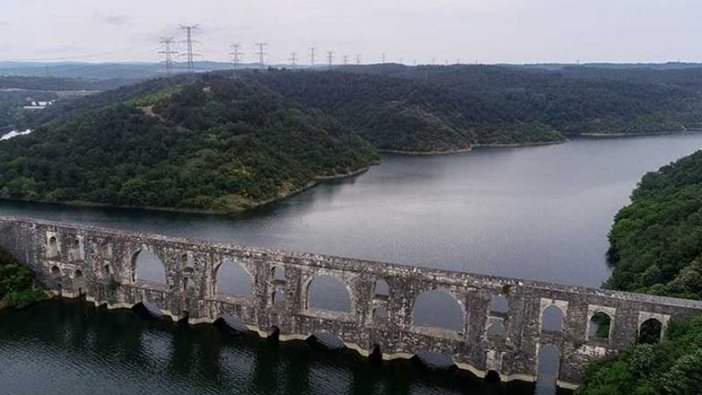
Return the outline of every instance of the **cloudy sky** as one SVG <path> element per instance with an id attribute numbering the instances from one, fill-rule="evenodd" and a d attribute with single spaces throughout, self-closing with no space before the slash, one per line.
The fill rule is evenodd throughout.
<path id="1" fill-rule="evenodd" d="M 229 44 L 241 42 L 246 60 L 253 60 L 255 42 L 268 42 L 268 62 L 283 62 L 295 51 L 306 61 L 308 48 L 314 45 L 322 57 L 330 50 L 335 52 L 335 61 L 340 62 L 345 54 L 352 59 L 359 53 L 364 62 L 377 62 L 385 52 L 388 60 L 420 63 L 454 61 L 487 63 L 508 62 L 587 62 L 602 61 L 621 62 L 702 61 L 702 0 L 297 0 L 0 0 L 0 60 L 20 60 L 153 61 L 158 59 L 159 37 L 167 36 L 183 37 L 177 28 L 181 24 L 198 24 L 197 38 L 200 42 L 197 49 L 205 60 L 228 60 Z"/>

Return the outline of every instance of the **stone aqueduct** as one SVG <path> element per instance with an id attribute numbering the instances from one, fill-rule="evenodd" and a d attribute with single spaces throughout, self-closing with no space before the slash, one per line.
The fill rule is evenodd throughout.
<path id="1" fill-rule="evenodd" d="M 381 355 L 385 359 L 407 357 L 426 352 L 438 352 L 452 357 L 457 366 L 482 377 L 496 371 L 503 380 L 536 381 L 539 351 L 546 345 L 555 346 L 559 352 L 558 384 L 563 387 L 575 387 L 582 379 L 587 362 L 619 351 L 636 343 L 641 324 L 654 318 L 664 329 L 670 318 L 692 316 L 702 313 L 702 302 L 472 274 L 311 254 L 291 253 L 49 222 L 14 218 L 0 218 L 0 247 L 28 266 L 56 292 L 68 297 L 82 296 L 98 305 L 105 305 L 109 308 L 128 308 L 145 301 L 158 306 L 174 319 L 186 319 L 191 323 L 205 323 L 228 317 L 238 317 L 250 328 L 267 337 L 274 330 L 281 340 L 306 338 L 311 334 L 326 332 L 333 334 L 363 355 Z M 421 293 L 439 289 L 455 299 L 465 316 L 462 331 L 413 324 L 413 303 Z M 344 283 L 352 300 L 349 313 L 310 308 L 307 287 L 316 276 L 332 276 Z M 220 265 L 238 263 L 250 274 L 252 293 L 248 296 L 232 296 L 217 292 L 216 278 Z M 145 250 L 153 252 L 165 266 L 166 285 L 138 279 L 136 275 L 136 255 Z M 591 335 L 591 317 L 597 313 L 606 313 L 611 321 L 608 337 L 603 338 Z M 544 311 L 555 306 L 563 314 L 560 328 L 548 331 L 544 324 Z M 508 309 L 495 312 L 490 305 L 495 296 L 507 299 Z M 375 285 L 379 280 L 387 283 L 388 292 L 378 294 Z M 505 332 L 493 336 L 488 331 L 494 324 L 503 327 Z M 273 273 L 283 268 L 284 278 Z M 387 312 L 387 318 L 377 315 L 380 310 Z"/>

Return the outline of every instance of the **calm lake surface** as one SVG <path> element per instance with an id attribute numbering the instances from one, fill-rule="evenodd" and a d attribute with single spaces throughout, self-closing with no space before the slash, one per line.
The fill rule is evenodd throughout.
<path id="1" fill-rule="evenodd" d="M 702 134 L 598 140 L 582 139 L 555 146 L 478 150 L 468 153 L 427 157 L 387 156 L 382 164 L 357 177 L 326 183 L 276 204 L 240 216 L 230 217 L 113 209 L 80 208 L 0 201 L 0 215 L 32 217 L 289 250 L 312 252 L 596 287 L 609 276 L 605 255 L 608 245 L 606 236 L 615 213 L 629 201 L 629 195 L 642 175 L 702 147 Z M 533 386 L 485 386 L 453 373 L 428 373 L 407 362 L 376 368 L 348 353 L 336 354 L 313 349 L 306 343 L 280 345 L 276 348 L 254 338 L 230 336 L 211 326 L 189 328 L 146 320 L 131 312 L 105 312 L 77 302 L 50 302 L 22 312 L 6 312 L 0 315 L 0 382 L 11 394 L 58 393 L 291 393 L 296 394 L 355 393 L 534 393 Z M 538 387 L 537 394 L 553 393 L 553 389 Z"/>

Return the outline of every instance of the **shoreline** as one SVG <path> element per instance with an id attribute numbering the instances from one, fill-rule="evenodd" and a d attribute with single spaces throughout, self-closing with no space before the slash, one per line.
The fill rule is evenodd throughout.
<path id="1" fill-rule="evenodd" d="M 355 176 L 363 173 L 369 170 L 371 166 L 378 164 L 376 162 L 369 165 L 346 173 L 326 176 L 316 176 L 312 181 L 300 188 L 285 193 L 269 199 L 254 202 L 249 206 L 236 211 L 223 212 L 212 210 L 203 209 L 148 206 L 120 205 L 115 205 L 104 203 L 81 201 L 55 201 L 24 199 L 0 198 L 1 201 L 49 204 L 78 208 L 109 208 L 154 211 L 188 214 L 213 215 L 223 216 L 232 215 L 239 215 L 274 203 L 303 192 L 316 186 L 323 182 L 337 180 Z"/>
<path id="2" fill-rule="evenodd" d="M 532 142 L 524 143 L 514 143 L 500 144 L 496 143 L 492 144 L 475 144 L 467 148 L 463 148 L 440 151 L 435 150 L 429 151 L 405 151 L 399 150 L 379 149 L 378 152 L 385 154 L 391 154 L 411 156 L 422 156 L 445 155 L 470 152 L 477 149 L 492 148 L 516 148 L 536 146 L 541 146 L 561 144 L 568 142 L 569 138 L 559 141 Z"/>
<path id="3" fill-rule="evenodd" d="M 583 133 L 576 136 L 582 138 L 599 139 L 617 138 L 636 137 L 654 136 L 677 135 L 682 135 L 695 134 L 702 133 L 702 129 L 689 129 L 682 131 L 653 132 L 643 133 Z"/>

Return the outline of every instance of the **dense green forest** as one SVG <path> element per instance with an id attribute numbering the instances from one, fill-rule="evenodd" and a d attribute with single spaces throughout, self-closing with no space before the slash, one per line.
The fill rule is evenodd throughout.
<path id="1" fill-rule="evenodd" d="M 349 71 L 406 79 L 451 92 L 460 97 L 478 97 L 489 107 L 506 109 L 514 118 L 526 122 L 540 122 L 567 136 L 587 134 L 635 134 L 669 132 L 702 127 L 702 68 L 689 68 L 673 70 L 660 70 L 649 68 L 569 67 L 550 70 L 535 68 L 489 66 L 476 65 L 434 66 L 371 65 L 347 67 Z"/>
<path id="2" fill-rule="evenodd" d="M 660 344 L 640 345 L 623 352 L 616 357 L 594 362 L 589 365 L 584 385 L 576 391 L 576 395 L 600 395 L 623 394 L 652 395 L 699 395 L 702 388 L 702 315 L 693 320 L 687 321 L 672 321 L 665 338 Z"/>
<path id="3" fill-rule="evenodd" d="M 0 143 L 0 197 L 46 201 L 88 202 L 116 205 L 177 208 L 230 212 L 245 209 L 264 201 L 281 197 L 310 185 L 317 177 L 338 175 L 364 168 L 378 159 L 372 146 L 337 122 L 319 111 L 307 110 L 263 87 L 230 78 L 210 74 L 169 80 L 158 80 L 75 100 L 68 105 L 46 112 L 46 117 L 31 135 Z"/>
<path id="4" fill-rule="evenodd" d="M 614 271 L 604 287 L 622 290 L 702 300 L 702 150 L 644 176 L 632 195 L 632 202 L 618 213 L 609 236 L 611 247 L 608 256 Z M 690 322 L 673 322 L 666 334 L 666 340 L 657 345 L 639 345 L 615 357 L 593 363 L 588 368 L 585 384 L 577 393 L 585 395 L 625 393 L 638 394 L 698 394 L 702 386 L 702 316 Z"/>
<path id="5" fill-rule="evenodd" d="M 410 68 L 396 64 L 332 70 L 255 70 L 225 71 L 154 79 L 89 96 L 63 100 L 46 110 L 31 112 L 3 112 L 0 104 L 0 117 L 13 120 L 16 129 L 31 128 L 35 133 L 0 143 L 0 198 L 6 198 L 208 210 L 224 212 L 241 210 L 304 188 L 320 177 L 358 170 L 378 160 L 376 150 L 415 152 L 443 152 L 483 145 L 514 145 L 562 142 L 568 136 L 592 133 L 641 133 L 683 130 L 697 125 L 702 117 L 702 71 L 698 69 L 662 70 L 597 69 L 553 70 L 485 66 L 427 67 Z M 91 86 L 95 80 L 68 81 L 64 79 L 7 77 L 0 82 L 30 88 Z M 16 106 L 23 92 L 5 100 Z"/>
<path id="6" fill-rule="evenodd" d="M 608 256 L 614 272 L 604 286 L 616 289 L 696 299 L 702 299 L 702 150 L 644 176 L 632 195 L 632 202 L 618 213 L 609 236 L 611 247 Z"/>
<path id="7" fill-rule="evenodd" d="M 521 120 L 507 107 L 485 101 L 476 95 L 463 94 L 401 78 L 390 78 L 382 76 L 334 71 L 296 71 L 272 70 L 268 72 L 250 72 L 242 74 L 242 78 L 253 80 L 305 105 L 320 109 L 337 118 L 380 149 L 399 151 L 426 152 L 465 149 L 478 144 L 515 144 L 557 142 L 564 141 L 564 136 L 541 122 Z"/>
<path id="8" fill-rule="evenodd" d="M 33 276 L 27 267 L 19 263 L 9 255 L 0 250 L 0 308 L 11 307 L 20 308 L 44 298 L 44 292 L 41 286 L 34 280 Z"/>

